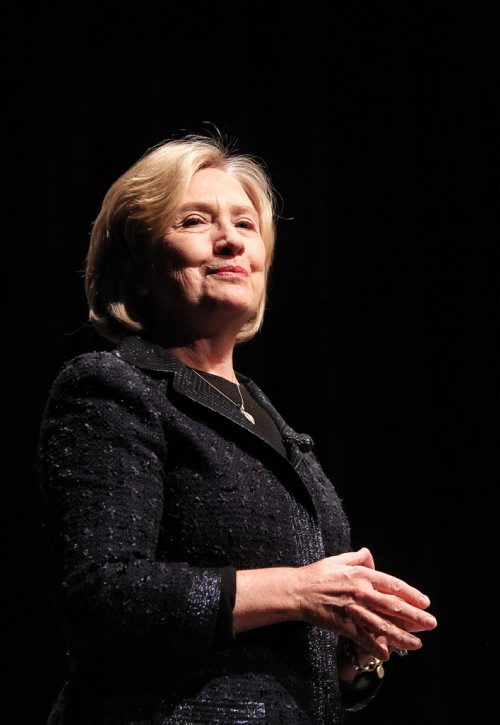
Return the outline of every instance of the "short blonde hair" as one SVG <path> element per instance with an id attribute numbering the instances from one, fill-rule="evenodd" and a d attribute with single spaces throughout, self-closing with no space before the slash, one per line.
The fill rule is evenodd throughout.
<path id="1" fill-rule="evenodd" d="M 268 276 L 274 254 L 275 232 L 276 196 L 264 163 L 249 155 L 236 153 L 219 138 L 197 135 L 187 135 L 181 138 L 165 141 L 150 149 L 111 185 L 104 197 L 101 209 L 93 224 L 85 268 L 85 285 L 90 321 L 98 333 L 107 339 L 116 342 L 128 334 L 146 332 L 148 327 L 148 315 L 144 292 L 154 242 L 162 238 L 195 173 L 204 168 L 216 168 L 232 174 L 241 184 L 257 210 L 260 222 L 260 232 L 266 248 L 265 281 L 264 291 L 255 314 L 242 327 L 236 340 L 239 344 L 253 337 L 262 325 L 266 302 Z"/>

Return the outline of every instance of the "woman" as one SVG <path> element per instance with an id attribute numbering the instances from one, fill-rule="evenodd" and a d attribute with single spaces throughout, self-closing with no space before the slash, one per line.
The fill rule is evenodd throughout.
<path id="1" fill-rule="evenodd" d="M 49 719 L 51 725 L 206 723 L 340 723 L 344 709 L 360 709 L 374 697 L 391 653 L 418 649 L 422 642 L 414 633 L 435 627 L 427 596 L 402 581 L 376 570 L 369 550 L 350 551 L 349 526 L 336 493 L 313 453 L 311 439 L 292 430 L 255 383 L 233 369 L 233 348 L 254 335 L 262 323 L 274 243 L 275 198 L 265 169 L 252 158 L 229 151 L 220 141 L 197 135 L 160 143 L 111 185 L 93 227 L 86 267 L 86 289 L 91 323 L 114 347 L 108 352 L 85 353 L 65 363 L 51 390 L 41 425 L 39 454 L 41 486 L 47 503 L 56 608 L 68 643 L 70 674 Z"/>

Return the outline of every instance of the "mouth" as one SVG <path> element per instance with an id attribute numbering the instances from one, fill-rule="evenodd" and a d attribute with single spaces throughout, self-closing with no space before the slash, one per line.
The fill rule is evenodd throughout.
<path id="1" fill-rule="evenodd" d="M 229 276 L 242 276 L 247 277 L 249 273 L 245 269 L 239 266 L 231 265 L 227 265 L 208 272 L 212 275 Z"/>

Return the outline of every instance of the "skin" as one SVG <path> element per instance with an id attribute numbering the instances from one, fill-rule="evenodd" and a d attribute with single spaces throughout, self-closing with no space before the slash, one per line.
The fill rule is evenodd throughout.
<path id="1" fill-rule="evenodd" d="M 400 579 L 376 570 L 372 555 L 366 547 L 357 551 L 327 558 L 302 567 L 238 571 L 234 620 L 236 632 L 289 620 L 303 621 L 331 630 L 352 640 L 356 646 L 358 663 L 365 665 L 375 656 L 386 662 L 395 649 L 418 650 L 422 645 L 421 640 L 412 633 L 434 629 L 437 623 L 433 615 L 425 611 L 430 604 L 429 597 Z M 340 678 L 350 682 L 356 675 L 355 668 L 349 662 L 340 662 L 339 667 Z"/>
<path id="2" fill-rule="evenodd" d="M 205 169 L 196 173 L 161 243 L 155 248 L 153 256 L 154 276 L 151 286 L 156 336 L 176 357 L 189 366 L 236 381 L 233 365 L 233 353 L 236 337 L 243 324 L 253 315 L 264 291 L 266 251 L 259 229 L 259 218 L 256 210 L 240 183 L 228 173 L 218 169 Z M 355 644 L 359 663 L 364 665 L 375 656 L 386 662 L 395 649 L 418 650 L 423 644 L 414 633 L 434 629 L 437 620 L 425 610 L 431 605 L 428 597 L 402 580 L 377 570 L 370 551 L 364 547 L 360 551 L 329 557 L 303 567 L 283 567 L 238 571 L 233 623 L 236 633 L 284 621 L 304 621 L 346 636 Z M 356 675 L 356 669 L 348 662 L 341 662 L 339 668 L 340 678 L 350 682 Z"/>
<path id="3" fill-rule="evenodd" d="M 155 248 L 153 256 L 154 275 L 150 295 L 153 301 L 156 337 L 167 344 L 170 351 L 188 365 L 223 376 L 234 382 L 233 353 L 236 337 L 243 324 L 252 317 L 264 292 L 266 251 L 259 229 L 259 218 L 256 210 L 241 184 L 229 173 L 216 169 L 205 169 L 196 173 L 161 243 Z M 227 266 L 238 267 L 241 271 L 217 271 Z"/>

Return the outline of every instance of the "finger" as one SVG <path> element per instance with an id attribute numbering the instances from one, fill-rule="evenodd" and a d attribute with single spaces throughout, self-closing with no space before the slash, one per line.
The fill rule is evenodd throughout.
<path id="1" fill-rule="evenodd" d="M 363 566 L 374 571 L 375 566 L 372 554 L 365 546 L 357 551 L 353 552 L 347 552 L 330 558 L 337 564 L 342 564 L 352 566 Z"/>
<path id="2" fill-rule="evenodd" d="M 392 652 L 389 649 L 386 638 L 381 636 L 372 637 L 371 651 L 367 651 L 363 648 L 357 646 L 357 658 L 360 665 L 366 665 L 372 660 L 374 656 L 378 656 L 373 652 L 373 647 L 378 645 L 382 647 L 386 653 L 384 657 L 380 657 L 380 659 L 388 660 Z M 375 640 L 375 645 L 373 644 L 373 640 Z"/>
<path id="3" fill-rule="evenodd" d="M 364 558 L 364 560 L 363 565 L 369 568 L 374 570 L 375 568 L 375 562 L 370 550 L 366 547 L 362 547 L 359 551 L 358 553 L 362 554 Z"/>
<path id="4" fill-rule="evenodd" d="M 385 637 L 391 649 L 400 649 L 417 650 L 421 648 L 422 644 L 420 639 L 411 633 L 401 629 L 391 622 L 372 611 L 361 606 L 352 604 L 344 607 L 355 624 L 370 633 L 375 637 Z M 378 642 L 377 643 L 379 649 L 382 645 Z"/>
<path id="5" fill-rule="evenodd" d="M 421 626 L 410 623 L 406 620 L 400 619 L 387 614 L 384 616 L 388 619 L 401 629 L 403 629 L 409 632 L 417 632 L 428 631 L 434 629 L 437 624 L 436 620 L 434 619 L 435 624 L 433 626 L 429 626 L 422 628 Z"/>
<path id="6" fill-rule="evenodd" d="M 358 593 L 357 603 L 361 604 L 370 609 L 378 612 L 398 626 L 407 631 L 425 631 L 434 629 L 437 625 L 437 621 L 433 615 L 400 599 L 398 596 L 383 594 L 375 590 L 371 591 L 367 590 Z"/>
<path id="7" fill-rule="evenodd" d="M 430 604 L 430 600 L 425 594 L 398 578 L 380 571 L 374 571 L 370 572 L 370 580 L 373 586 L 380 592 L 388 594 L 392 594 L 408 602 L 419 609 L 426 609 Z"/>
<path id="8" fill-rule="evenodd" d="M 361 664 L 365 664 L 364 660 L 368 657 L 368 660 L 374 657 L 378 658 L 384 661 L 388 660 L 390 656 L 390 652 L 388 647 L 384 638 L 377 637 L 372 633 L 360 626 L 352 628 L 352 633 L 349 635 L 351 640 L 355 643 L 360 653 L 358 659 Z"/>
<path id="9" fill-rule="evenodd" d="M 377 657 L 385 661 L 389 659 L 390 653 L 387 641 L 383 636 L 377 636 L 362 626 L 347 612 L 346 608 L 343 608 L 338 614 L 335 625 L 335 631 L 340 634 L 353 641 L 361 652 L 369 652 L 373 656 Z"/>

